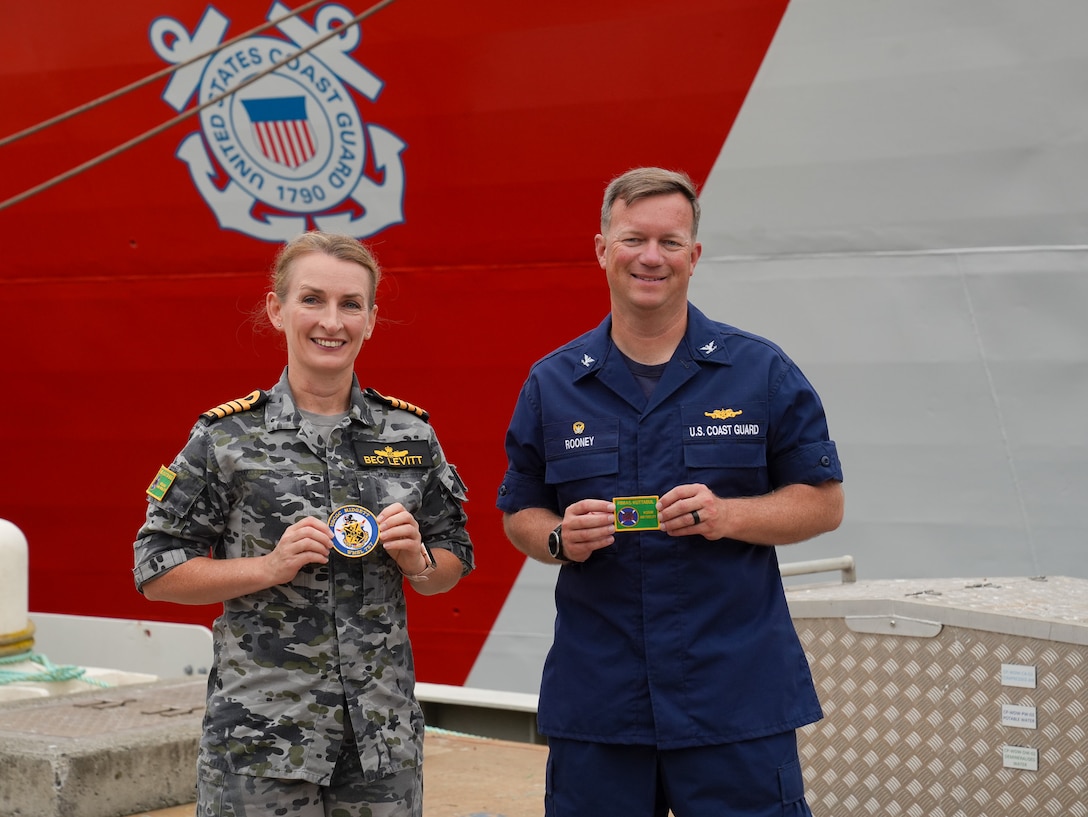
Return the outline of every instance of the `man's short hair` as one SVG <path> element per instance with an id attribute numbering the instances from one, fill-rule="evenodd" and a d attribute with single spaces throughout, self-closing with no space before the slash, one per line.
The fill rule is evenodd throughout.
<path id="1" fill-rule="evenodd" d="M 655 167 L 642 167 L 629 170 L 612 180 L 605 191 L 601 214 L 601 234 L 607 234 L 610 224 L 613 206 L 617 200 L 622 200 L 628 207 L 640 199 L 652 196 L 679 193 L 685 196 L 691 205 L 693 214 L 692 225 L 692 239 L 696 239 L 701 212 L 695 185 L 686 173 Z"/>

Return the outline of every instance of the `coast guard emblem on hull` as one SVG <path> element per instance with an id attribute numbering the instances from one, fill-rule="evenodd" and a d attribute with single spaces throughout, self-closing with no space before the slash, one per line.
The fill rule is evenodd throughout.
<path id="1" fill-rule="evenodd" d="M 276 1 L 266 16 L 287 39 L 250 36 L 221 48 L 230 21 L 210 5 L 191 35 L 177 20 L 165 17 L 155 20 L 150 29 L 151 44 L 161 59 L 176 65 L 215 51 L 175 71 L 162 98 L 180 112 L 196 97 L 202 129 L 185 137 L 176 154 L 188 167 L 195 186 L 222 226 L 270 242 L 286 241 L 310 227 L 365 238 L 403 220 L 404 171 L 401 156 L 406 144 L 383 127 L 364 123 L 346 85 L 373 102 L 382 90 L 383 82 L 348 55 L 361 41 L 359 25 L 347 25 L 355 16 L 343 6 L 328 3 L 316 13 L 314 28 L 299 17 L 279 20 L 291 10 Z M 380 184 L 365 176 L 368 150 L 372 151 L 371 165 L 383 176 Z M 337 36 L 318 42 L 335 29 Z M 261 75 L 280 62 L 282 67 Z"/>

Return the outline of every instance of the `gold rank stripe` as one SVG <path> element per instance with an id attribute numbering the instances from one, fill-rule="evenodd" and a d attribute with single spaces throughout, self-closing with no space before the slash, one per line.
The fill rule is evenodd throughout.
<path id="1" fill-rule="evenodd" d="M 411 412 L 426 420 L 429 416 L 428 412 L 421 408 L 413 404 L 395 397 L 387 396 L 372 390 L 371 391 L 380 399 L 395 408 Z"/>
<path id="2" fill-rule="evenodd" d="M 258 388 L 244 397 L 226 402 L 206 411 L 202 415 L 210 420 L 221 419 L 232 414 L 253 409 L 263 403 L 268 396 Z"/>

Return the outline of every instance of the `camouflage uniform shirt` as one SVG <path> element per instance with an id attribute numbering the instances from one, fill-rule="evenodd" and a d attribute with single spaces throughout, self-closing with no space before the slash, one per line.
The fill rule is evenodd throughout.
<path id="1" fill-rule="evenodd" d="M 328 783 L 344 736 L 345 706 L 368 781 L 421 765 L 423 719 L 414 695 L 414 665 L 408 633 L 403 579 L 394 560 L 379 547 L 366 556 L 352 559 L 331 551 L 328 565 L 308 564 L 288 583 L 227 601 L 214 624 L 214 655 L 200 759 L 228 772 Z M 416 519 L 426 546 L 448 549 L 460 558 L 465 574 L 473 568 L 473 549 L 465 529 L 464 486 L 425 419 L 353 381 L 349 413 L 325 440 L 296 409 L 284 372 L 282 380 L 252 407 L 217 419 L 203 417 L 170 467 L 176 475 L 160 499 L 150 497 L 146 520 L 135 543 L 135 579 L 137 587 L 194 557 L 243 558 L 269 554 L 289 525 L 309 515 L 325 521 L 340 505 L 360 504 L 376 513 L 398 500 Z"/>

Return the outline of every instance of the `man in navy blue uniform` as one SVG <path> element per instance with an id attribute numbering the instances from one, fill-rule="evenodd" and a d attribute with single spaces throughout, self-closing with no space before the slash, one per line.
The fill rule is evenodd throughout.
<path id="1" fill-rule="evenodd" d="M 839 527 L 843 513 L 842 473 L 820 399 L 810 383 L 778 345 L 709 318 L 688 302 L 688 288 L 702 249 L 696 239 L 700 212 L 695 187 L 686 174 L 641 167 L 614 179 L 605 192 L 596 254 L 609 283 L 611 312 L 599 326 L 534 363 L 521 392 L 506 437 L 508 466 L 497 501 L 510 542 L 533 559 L 562 566 L 557 581 L 555 634 L 542 677 L 538 722 L 549 743 L 546 803 L 547 817 L 665 817 L 799 817 L 809 815 L 794 730 L 823 717 L 808 665 L 789 615 L 774 546 L 799 542 Z"/>

